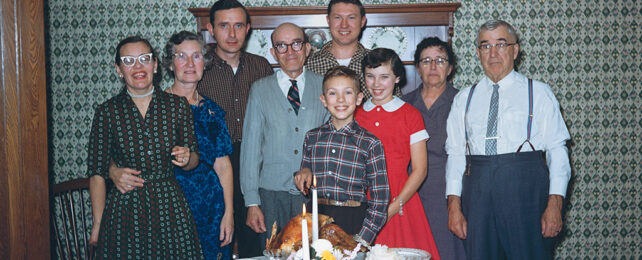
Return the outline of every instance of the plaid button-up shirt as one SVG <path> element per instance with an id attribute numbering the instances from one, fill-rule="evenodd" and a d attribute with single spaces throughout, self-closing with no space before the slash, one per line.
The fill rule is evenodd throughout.
<path id="1" fill-rule="evenodd" d="M 358 235 L 368 243 L 372 243 L 379 231 L 385 223 L 387 215 L 387 208 L 390 195 L 383 146 L 379 139 L 353 121 L 341 129 L 336 130 L 329 120 L 326 124 L 307 132 L 304 143 L 302 168 L 310 168 L 317 179 L 318 193 L 320 197 L 341 201 L 351 200 L 368 203 L 366 215 L 361 229 Z M 370 191 L 370 200 L 366 195 L 366 191 Z"/>
<path id="2" fill-rule="evenodd" d="M 339 64 L 334 56 L 330 51 L 332 45 L 332 41 L 326 43 L 318 50 L 310 55 L 311 56 L 307 59 L 306 68 L 323 76 L 330 69 L 336 66 L 339 66 Z M 364 94 L 364 100 L 371 96 L 365 87 L 365 82 L 362 73 L 362 62 L 363 58 L 369 51 L 359 42 L 356 53 L 352 57 L 348 66 L 351 69 L 360 75 L 361 90 Z"/>

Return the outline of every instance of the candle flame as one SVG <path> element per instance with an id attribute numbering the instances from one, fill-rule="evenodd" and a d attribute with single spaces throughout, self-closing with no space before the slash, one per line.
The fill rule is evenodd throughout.
<path id="1" fill-rule="evenodd" d="M 306 206 L 304 202 L 303 207 L 302 213 L 305 217 L 306 211 Z"/>
<path id="2" fill-rule="evenodd" d="M 316 189 L 317 186 L 317 183 L 316 176 L 313 176 L 313 185 Z"/>

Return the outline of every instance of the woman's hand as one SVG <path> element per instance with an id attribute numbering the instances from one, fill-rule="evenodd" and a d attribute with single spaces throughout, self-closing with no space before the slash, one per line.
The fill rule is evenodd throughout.
<path id="1" fill-rule="evenodd" d="M 98 222 L 99 223 L 94 222 L 92 226 L 91 233 L 89 241 L 89 244 L 95 247 L 96 245 L 97 247 L 99 233 L 100 229 L 100 223 Z"/>
<path id="2" fill-rule="evenodd" d="M 221 221 L 220 228 L 220 234 L 219 238 L 221 241 L 221 247 L 225 246 L 231 243 L 233 235 L 234 229 L 234 223 L 233 214 L 229 213 L 225 213 Z"/>
<path id="3" fill-rule="evenodd" d="M 172 152 L 171 154 L 175 159 L 171 162 L 175 165 L 182 168 L 188 165 L 189 164 L 191 155 L 190 150 L 188 147 L 175 146 L 172 148 Z"/>
<path id="4" fill-rule="evenodd" d="M 123 194 L 132 190 L 138 187 L 139 188 L 144 186 L 144 179 L 136 176 L 142 172 L 133 169 L 127 168 L 121 168 L 117 167 L 114 163 L 111 163 L 109 169 L 109 177 L 113 182 L 117 189 Z"/>
<path id="5" fill-rule="evenodd" d="M 399 210 L 400 210 L 400 206 L 399 202 L 395 199 L 389 203 L 387 214 L 386 225 L 391 219 L 391 218 L 397 214 L 398 214 Z"/>

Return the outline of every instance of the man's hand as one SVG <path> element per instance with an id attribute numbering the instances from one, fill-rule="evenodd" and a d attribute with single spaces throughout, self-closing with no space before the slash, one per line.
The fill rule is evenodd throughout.
<path id="1" fill-rule="evenodd" d="M 455 235 L 461 239 L 466 239 L 467 235 L 467 222 L 463 214 L 461 207 L 461 197 L 453 195 L 448 195 L 448 227 L 451 232 Z"/>
<path id="2" fill-rule="evenodd" d="M 258 233 L 262 233 L 266 232 L 266 229 L 264 221 L 264 216 L 261 210 L 258 206 L 250 206 L 248 208 L 246 224 L 248 226 L 255 232 Z"/>
<path id="3" fill-rule="evenodd" d="M 133 169 L 127 168 L 120 168 L 116 166 L 116 165 L 112 163 L 109 168 L 109 177 L 113 182 L 116 188 L 123 194 L 132 190 L 138 187 L 139 188 L 143 187 L 144 181 L 145 180 L 137 176 L 142 172 Z"/>
<path id="4" fill-rule="evenodd" d="M 548 238 L 555 237 L 561 232 L 562 226 L 561 210 L 562 210 L 563 197 L 559 195 L 549 195 L 548 203 L 546 208 L 541 218 L 541 225 L 542 233 L 543 237 Z"/>
<path id="5" fill-rule="evenodd" d="M 310 169 L 308 168 L 302 168 L 294 177 L 294 182 L 297 188 L 305 195 L 307 195 L 307 192 L 311 185 L 312 181 L 312 173 Z"/>

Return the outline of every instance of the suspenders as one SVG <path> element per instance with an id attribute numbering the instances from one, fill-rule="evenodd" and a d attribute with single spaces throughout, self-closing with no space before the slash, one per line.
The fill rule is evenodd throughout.
<path id="1" fill-rule="evenodd" d="M 517 153 L 521 151 L 523 145 L 527 143 L 529 144 L 533 151 L 535 151 L 534 147 L 530 141 L 533 115 L 533 86 L 532 79 L 528 78 L 528 83 L 529 110 L 528 122 L 526 127 L 527 129 L 527 137 L 525 141 L 518 147 Z M 469 139 L 466 128 L 466 116 L 469 109 L 470 103 L 475 89 L 477 84 L 476 84 L 471 87 L 467 100 L 465 109 L 464 120 L 464 126 L 466 142 L 466 148 L 468 155 L 472 155 L 471 154 L 469 143 Z M 470 175 L 470 162 L 467 158 L 467 165 L 465 173 L 466 175 Z"/>

